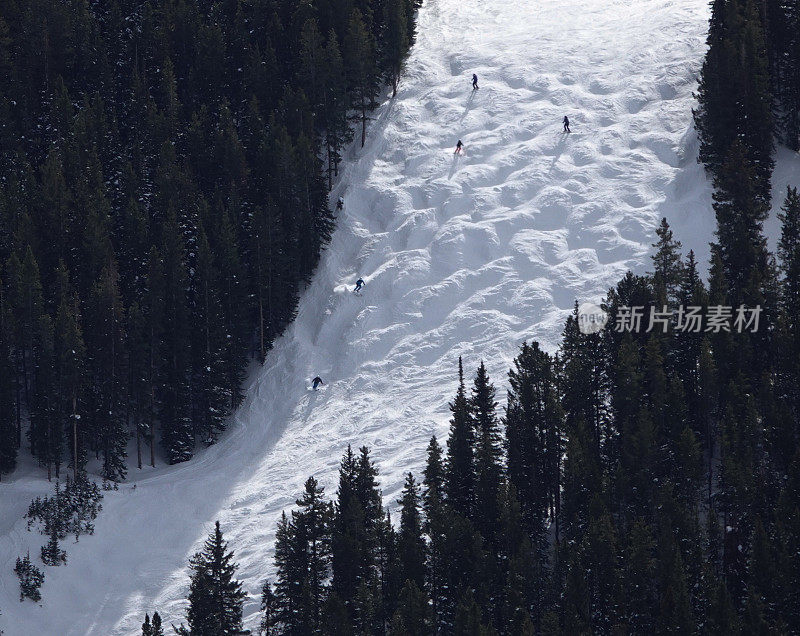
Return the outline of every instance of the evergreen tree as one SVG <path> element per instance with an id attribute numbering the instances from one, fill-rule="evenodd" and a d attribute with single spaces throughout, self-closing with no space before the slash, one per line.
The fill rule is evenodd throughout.
<path id="1" fill-rule="evenodd" d="M 477 529 L 489 543 L 493 543 L 496 536 L 499 513 L 497 502 L 498 491 L 503 474 L 502 455 L 502 442 L 499 424 L 496 415 L 495 389 L 490 380 L 482 361 L 476 374 L 470 402 L 470 407 L 475 428 L 474 476 L 475 490 L 473 508 L 473 517 Z"/>
<path id="2" fill-rule="evenodd" d="M 471 592 L 467 591 L 463 596 L 456 611 L 454 625 L 452 633 L 456 636 L 489 636 L 496 633 L 491 627 L 483 622 L 482 613 Z"/>
<path id="3" fill-rule="evenodd" d="M 206 235 L 201 227 L 199 239 L 196 274 L 193 278 L 194 286 L 193 321 L 197 328 L 192 348 L 192 403 L 194 434 L 207 443 L 211 443 L 221 429 L 230 404 L 228 393 L 229 387 L 225 366 L 225 347 L 228 339 L 219 306 L 218 275 L 212 261 L 212 252 Z"/>
<path id="4" fill-rule="evenodd" d="M 107 479 L 116 481 L 124 478 L 127 472 L 125 461 L 128 436 L 124 410 L 125 381 L 126 377 L 124 347 L 124 316 L 118 286 L 118 276 L 115 263 L 111 262 L 104 268 L 98 281 L 93 286 L 89 316 L 87 363 L 90 377 L 88 403 L 89 415 L 88 420 L 93 448 L 101 452 L 103 460 L 103 476 Z"/>
<path id="5" fill-rule="evenodd" d="M 418 590 L 423 589 L 425 578 L 426 545 L 422 535 L 423 527 L 420 511 L 420 496 L 419 487 L 410 472 L 405 481 L 402 496 L 398 501 L 401 506 L 401 513 L 398 543 L 401 573 L 401 581 L 412 581 Z"/>
<path id="6" fill-rule="evenodd" d="M 559 478 L 561 459 L 560 441 L 563 427 L 563 414 L 559 405 L 552 360 L 546 353 L 540 350 L 537 343 L 530 345 L 523 343 L 520 353 L 514 361 L 514 367 L 509 373 L 509 387 L 505 419 L 508 479 L 515 487 L 527 529 L 539 554 L 543 555 L 546 543 L 545 526 L 548 516 L 555 516 L 560 502 Z"/>
<path id="7" fill-rule="evenodd" d="M 171 213 L 164 228 L 164 261 L 163 268 L 165 280 L 163 302 L 163 341 L 160 362 L 162 382 L 160 389 L 160 423 L 162 427 L 162 442 L 172 464 L 190 459 L 193 455 L 194 445 L 190 408 L 189 369 L 190 369 L 188 332 L 185 328 L 188 312 L 186 296 L 187 284 L 183 246 L 176 217 Z"/>
<path id="8" fill-rule="evenodd" d="M 632 526 L 628 536 L 628 543 L 624 555 L 624 567 L 622 572 L 623 588 L 626 592 L 622 597 L 624 615 L 633 633 L 647 633 L 653 630 L 654 626 L 653 608 L 656 602 L 656 591 L 654 587 L 656 560 L 654 556 L 654 543 L 649 526 L 641 521 L 637 521 Z"/>
<path id="9" fill-rule="evenodd" d="M 295 612 L 306 616 L 305 633 L 324 633 L 323 608 L 325 596 L 325 585 L 330 575 L 331 559 L 331 541 L 330 530 L 332 509 L 330 504 L 324 500 L 324 490 L 312 476 L 307 480 L 303 497 L 296 502 L 300 510 L 292 515 L 297 534 L 296 541 L 297 557 L 306 561 L 301 566 L 306 576 L 297 583 L 303 591 L 302 605 Z"/>
<path id="10" fill-rule="evenodd" d="M 737 307 L 742 303 L 753 303 L 767 275 L 766 247 L 762 231 L 762 226 L 767 214 L 768 206 L 759 196 L 755 185 L 753 169 L 745 155 L 742 144 L 737 141 L 732 144 L 715 182 L 714 204 L 717 220 L 717 242 L 714 246 L 714 253 L 720 257 L 726 282 L 729 303 Z"/>
<path id="11" fill-rule="evenodd" d="M 59 527 L 55 520 L 50 522 L 49 535 L 49 542 L 41 548 L 41 557 L 43 564 L 51 566 L 57 566 L 66 563 L 66 552 L 59 547 Z"/>
<path id="12" fill-rule="evenodd" d="M 190 633 L 200 635 L 231 635 L 239 633 L 242 628 L 242 606 L 245 595 L 240 582 L 234 578 L 237 566 L 233 559 L 233 553 L 228 550 L 221 531 L 218 520 L 213 532 L 206 541 L 203 549 L 195 554 L 190 561 L 191 581 L 188 599 L 189 605 L 186 616 Z"/>
<path id="13" fill-rule="evenodd" d="M 14 415 L 15 410 L 14 395 L 13 370 L 10 351 L 10 321 L 7 311 L 3 284 L 0 279 L 0 480 L 2 475 L 13 471 L 16 466 L 18 445 L 16 427 Z"/>
<path id="14" fill-rule="evenodd" d="M 397 608 L 395 612 L 388 632 L 389 636 L 427 636 L 434 633 L 433 628 L 433 618 L 426 596 L 412 580 L 407 579 L 400 594 Z"/>
<path id="15" fill-rule="evenodd" d="M 20 603 L 26 598 L 28 598 L 35 602 L 41 601 L 41 594 L 39 590 L 44 580 L 44 575 L 35 564 L 31 562 L 29 552 L 25 557 L 20 560 L 19 556 L 16 560 L 14 571 L 18 576 L 20 584 Z"/>
<path id="16" fill-rule="evenodd" d="M 63 422 L 71 451 L 70 458 L 76 480 L 79 471 L 83 469 L 86 457 L 87 443 L 87 434 L 81 422 L 79 408 L 85 383 L 85 358 L 86 350 L 77 313 L 77 299 L 65 297 L 59 305 L 55 323 L 55 361 L 58 380 L 61 421 Z M 68 414 L 68 419 L 63 416 Z"/>
<path id="17" fill-rule="evenodd" d="M 675 305 L 684 276 L 683 266 L 680 253 L 681 243 L 673 238 L 673 234 L 667 222 L 666 218 L 662 218 L 660 226 L 656 230 L 659 241 L 652 246 L 657 249 L 652 258 L 654 266 L 654 280 L 657 302 L 662 305 Z"/>
<path id="18" fill-rule="evenodd" d="M 142 625 L 142 632 L 141 636 L 164 636 L 161 619 L 158 612 L 154 612 L 153 614 L 152 623 L 148 614 L 145 615 L 145 619 Z"/>
<path id="19" fill-rule="evenodd" d="M 334 176 L 338 176 L 338 167 L 341 160 L 341 150 L 352 138 L 352 133 L 347 118 L 347 106 L 348 102 L 344 69 L 337 36 L 335 30 L 331 29 L 328 34 L 327 43 L 323 51 L 321 64 L 324 84 L 323 86 L 322 107 L 317 119 L 324 131 L 326 154 L 326 169 L 328 181 L 328 189 L 332 188 L 332 180 Z"/>
<path id="20" fill-rule="evenodd" d="M 445 489 L 448 505 L 461 514 L 467 516 L 471 514 L 474 495 L 474 431 L 472 417 L 464 382 L 462 361 L 459 357 L 459 385 L 454 399 L 450 406 L 452 417 L 450 421 L 450 433 L 447 443 L 447 451 Z"/>
<path id="21" fill-rule="evenodd" d="M 375 44 L 373 35 L 368 30 L 362 13 L 357 8 L 352 11 L 345 41 L 344 58 L 348 86 L 352 96 L 351 103 L 357 109 L 361 126 L 361 147 L 365 145 L 366 133 L 367 112 L 373 108 L 378 82 L 378 73 L 375 61 Z"/>
<path id="22" fill-rule="evenodd" d="M 533 630 L 532 612 L 537 622 L 544 608 L 545 573 L 542 555 L 534 550 L 525 528 L 520 504 L 513 484 L 504 482 L 498 495 L 500 515 L 500 522 L 498 538 L 500 572 L 499 579 L 502 585 L 503 593 L 502 601 L 497 602 L 496 623 L 504 632 L 523 634 Z"/>
<path id="23" fill-rule="evenodd" d="M 409 47 L 409 39 L 414 36 L 408 32 L 409 20 L 406 13 L 408 9 L 408 0 L 389 0 L 383 4 L 385 15 L 386 31 L 382 44 L 384 60 L 382 65 L 386 68 L 387 81 L 392 87 L 392 96 L 396 95 L 403 64 Z"/>
<path id="24" fill-rule="evenodd" d="M 779 339 L 778 388 L 782 398 L 786 400 L 788 410 L 781 421 L 786 428 L 778 432 L 778 437 L 775 441 L 776 455 L 780 457 L 785 467 L 792 460 L 784 453 L 794 446 L 800 434 L 797 424 L 800 407 L 800 201 L 796 188 L 787 188 L 787 195 L 779 215 L 782 225 L 781 235 L 777 248 L 782 277 L 781 288 L 780 326 Z"/>
<path id="25" fill-rule="evenodd" d="M 430 516 L 431 510 L 441 503 L 444 499 L 445 471 L 442 461 L 442 449 L 435 436 L 432 436 L 427 449 L 427 459 L 424 473 L 423 507 L 426 517 Z"/>

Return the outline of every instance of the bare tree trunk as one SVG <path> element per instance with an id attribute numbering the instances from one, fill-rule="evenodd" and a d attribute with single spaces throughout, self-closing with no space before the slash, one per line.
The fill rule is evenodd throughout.
<path id="1" fill-rule="evenodd" d="M 21 401 L 19 375 L 17 372 L 17 376 L 15 384 L 16 396 L 16 427 L 17 439 L 16 443 L 18 450 L 21 446 Z"/>
<path id="2" fill-rule="evenodd" d="M 363 148 L 365 144 L 366 132 L 366 123 L 367 119 L 366 110 L 366 106 L 362 101 L 362 109 L 361 107 L 362 115 L 362 126 L 361 147 Z"/>
<path id="3" fill-rule="evenodd" d="M 150 418 L 149 426 L 150 442 L 150 461 L 151 467 L 155 467 L 155 455 L 154 451 L 155 445 L 155 436 L 154 427 L 153 414 L 151 411 Z M 151 387 L 151 403 L 154 404 L 154 389 L 155 388 Z"/>
<path id="4" fill-rule="evenodd" d="M 78 447 L 77 424 L 77 399 L 74 394 L 72 402 L 73 406 L 72 412 L 73 426 L 73 467 L 75 480 L 77 481 L 78 471 Z"/>
<path id="5" fill-rule="evenodd" d="M 262 273 L 261 240 L 261 236 L 259 235 L 257 243 L 257 261 L 258 265 L 257 280 L 259 311 L 259 328 L 260 350 L 260 360 L 263 364 L 265 357 L 264 328 L 263 295 Z"/>
<path id="6" fill-rule="evenodd" d="M 326 141 L 327 161 L 328 191 L 332 190 L 332 173 L 333 169 L 332 162 L 332 156 L 330 138 L 330 134 L 326 131 Z"/>
<path id="7" fill-rule="evenodd" d="M 142 463 L 141 440 L 140 429 L 139 425 L 138 416 L 134 414 L 134 425 L 136 432 L 137 463 L 138 470 L 142 468 Z"/>

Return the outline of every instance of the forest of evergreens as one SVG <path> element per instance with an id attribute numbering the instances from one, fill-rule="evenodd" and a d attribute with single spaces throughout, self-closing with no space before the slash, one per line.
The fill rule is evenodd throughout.
<path id="1" fill-rule="evenodd" d="M 502 404 L 482 362 L 470 379 L 456 359 L 449 435 L 419 450 L 422 475 L 408 474 L 394 518 L 383 504 L 376 465 L 367 448 L 346 449 L 332 497 L 310 476 L 296 506 L 279 520 L 273 579 L 263 582 L 261 630 L 267 634 L 515 635 L 538 634 L 800 634 L 800 197 L 794 188 L 782 193 L 781 234 L 772 254 L 762 227 L 771 207 L 775 144 L 800 147 L 800 0 L 714 0 L 694 119 L 703 162 L 713 183 L 716 226 L 707 281 L 691 252 L 684 256 L 665 219 L 659 228 L 651 273 L 626 275 L 604 299 L 610 326 L 596 334 L 580 333 L 576 308 L 553 355 L 525 342 L 509 372 Z M 50 538 L 40 560 L 54 566 L 67 559 L 58 542 L 69 533 L 89 532 L 100 500 L 81 475 L 91 461 L 106 480 L 122 480 L 134 462 L 126 456 L 135 439 L 136 465 L 155 463 L 157 443 L 167 462 L 183 462 L 222 431 L 226 416 L 239 404 L 244 370 L 250 358 L 262 359 L 288 321 L 334 227 L 327 195 L 354 130 L 363 145 L 368 117 L 388 84 L 395 88 L 415 30 L 416 0 L 106 0 L 4 0 L 0 6 L 0 475 L 13 471 L 21 452 L 30 452 L 50 478 L 75 471 L 66 489 L 32 503 L 28 520 Z M 239 633 L 245 592 L 236 578 L 236 563 L 218 526 L 192 561 L 187 614 L 177 632 L 197 636 Z M 679 329 L 680 307 L 760 307 L 759 330 Z M 623 307 L 672 312 L 668 330 L 614 330 Z M 27 554 L 16 563 L 22 597 L 38 600 L 42 574 Z M 146 616 L 142 636 L 163 635 L 162 615 Z"/>
<path id="2" fill-rule="evenodd" d="M 714 0 L 695 118 L 703 161 L 714 184 L 713 209 L 717 221 L 708 278 L 704 283 L 693 253 L 684 256 L 665 219 L 658 230 L 651 274 L 625 276 L 604 300 L 610 326 L 593 335 L 578 330 L 578 310 L 567 320 L 559 352 L 550 356 L 535 343 L 523 345 L 508 376 L 508 393 L 502 411 L 482 362 L 469 387 L 460 363 L 447 443 L 431 439 L 422 476 L 408 475 L 394 519 L 383 506 L 376 467 L 367 448 L 346 451 L 332 499 L 310 477 L 295 509 L 280 518 L 275 549 L 275 578 L 263 585 L 261 630 L 268 634 L 516 635 L 527 634 L 800 634 L 800 215 L 800 198 L 795 188 L 779 194 L 781 230 L 775 255 L 769 252 L 763 226 L 771 205 L 775 140 L 797 149 L 800 87 L 800 3 L 794 1 Z M 241 625 L 241 588 L 235 579 L 235 565 L 218 529 L 193 562 L 188 631 L 205 635 L 202 621 L 211 616 L 231 634 Z M 724 308 L 760 308 L 759 329 L 726 329 L 708 317 Z M 645 319 L 641 330 L 614 329 L 622 310 L 642 306 Z M 701 307 L 700 329 L 681 329 L 682 308 Z M 665 328 L 645 329 L 650 311 L 672 312 Z M 196 591 L 208 587 L 228 600 L 224 610 Z M 219 569 L 224 554 L 224 576 L 211 583 L 203 572 Z"/>
<path id="3" fill-rule="evenodd" d="M 66 465 L 79 474 L 93 457 L 103 478 L 122 480 L 133 463 L 128 457 L 130 439 L 135 439 L 136 465 L 155 464 L 159 443 L 166 461 L 176 463 L 192 458 L 198 443 L 212 443 L 239 402 L 247 361 L 262 357 L 294 314 L 299 293 L 311 276 L 334 225 L 327 194 L 355 129 L 363 142 L 367 119 L 388 85 L 395 87 L 415 30 L 417 0 L 221 0 L 213 2 L 194 0 L 4 0 L 0 5 L 0 476 L 14 469 L 19 452 L 30 452 L 50 476 L 60 477 Z"/>

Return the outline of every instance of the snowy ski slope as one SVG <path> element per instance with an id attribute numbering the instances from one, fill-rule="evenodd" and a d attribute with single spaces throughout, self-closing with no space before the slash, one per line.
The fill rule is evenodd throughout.
<path id="1" fill-rule="evenodd" d="M 159 610 L 167 621 L 181 621 L 188 584 L 187 561 L 218 518 L 240 565 L 239 575 L 251 596 L 245 606 L 246 626 L 257 628 L 260 584 L 272 573 L 272 544 L 278 514 L 292 505 L 307 477 L 313 473 L 333 496 L 339 459 L 347 443 L 369 445 L 379 466 L 387 504 L 394 508 L 405 470 L 418 472 L 430 434 L 445 436 L 458 355 L 463 355 L 470 376 L 483 357 L 502 397 L 506 371 L 522 339 L 537 339 L 552 351 L 574 300 L 597 300 L 629 269 L 645 271 L 657 221 L 666 214 L 680 239 L 706 260 L 713 227 L 709 187 L 696 160 L 696 141 L 691 128 L 692 95 L 704 48 L 708 4 L 701 0 L 427 0 L 420 13 L 418 39 L 397 97 L 379 108 L 365 149 L 353 148 L 333 200 L 341 193 L 346 201 L 334 238 L 309 289 L 303 295 L 297 320 L 276 345 L 263 368 L 253 372 L 246 400 L 221 442 L 180 467 L 130 472 L 132 482 L 107 495 L 95 535 L 67 545 L 68 566 L 46 569 L 43 607 L 19 602 L 12 562 L 29 547 L 37 553 L 44 538 L 26 531 L 21 517 L 30 498 L 51 488 L 33 469 L 22 469 L 0 487 L 0 626 L 8 636 L 137 634 L 145 611 Z M 797 164 L 782 161 L 777 181 L 797 176 Z M 362 297 L 349 292 L 359 275 L 367 281 Z M 317 373 L 327 382 L 318 393 L 306 389 Z M 573 134 L 561 133 L 562 115 L 570 116 Z M 460 137 L 466 154 L 454 157 L 453 148 Z M 479 75 L 480 90 L 471 92 L 471 73 Z"/>

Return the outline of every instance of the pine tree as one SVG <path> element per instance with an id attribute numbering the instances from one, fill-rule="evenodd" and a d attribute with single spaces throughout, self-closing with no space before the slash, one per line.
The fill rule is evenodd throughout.
<path id="1" fill-rule="evenodd" d="M 158 612 L 154 612 L 152 622 L 152 636 L 164 636 L 161 618 Z"/>
<path id="2" fill-rule="evenodd" d="M 59 547 L 59 527 L 55 520 L 50 521 L 49 536 L 49 542 L 41 548 L 41 557 L 43 564 L 51 566 L 57 566 L 66 563 L 66 552 Z"/>
<path id="3" fill-rule="evenodd" d="M 497 608 L 495 624 L 511 633 L 526 633 L 526 625 L 533 622 L 531 618 L 532 611 L 537 623 L 544 606 L 544 592 L 546 555 L 535 552 L 525 528 L 521 507 L 514 485 L 504 481 L 498 495 L 498 505 L 500 512 L 498 539 L 500 573 L 498 578 L 502 586 L 502 600 L 496 603 Z"/>
<path id="4" fill-rule="evenodd" d="M 437 512 L 429 521 L 429 526 L 431 565 L 435 568 L 431 574 L 439 576 L 431 580 L 430 591 L 432 607 L 436 614 L 437 629 L 449 632 L 453 629 L 456 611 L 465 590 L 470 589 L 476 590 L 476 594 L 483 602 L 488 596 L 487 559 L 483 544 L 483 540 L 470 521 L 462 515 L 445 507 Z"/>
<path id="5" fill-rule="evenodd" d="M 490 381 L 484 365 L 482 361 L 476 374 L 470 404 L 475 429 L 474 476 L 475 490 L 473 508 L 473 517 L 477 528 L 488 543 L 493 544 L 495 540 L 499 515 L 497 504 L 497 497 L 503 474 L 502 455 L 502 439 L 496 413 L 495 389 Z"/>
<path id="6" fill-rule="evenodd" d="M 654 543 L 649 526 L 641 521 L 637 521 L 632 526 L 628 536 L 628 543 L 624 555 L 624 565 L 622 574 L 625 593 L 622 597 L 623 603 L 623 613 L 633 633 L 648 633 L 653 630 L 654 626 L 653 608 L 656 602 L 656 591 L 654 587 L 656 561 L 654 555 Z"/>
<path id="7" fill-rule="evenodd" d="M 332 568 L 333 574 L 332 586 L 340 601 L 346 608 L 352 625 L 370 626 L 376 618 L 381 593 L 378 561 L 382 554 L 381 534 L 385 529 L 381 498 L 376 479 L 377 471 L 366 447 L 362 447 L 357 458 L 349 446 L 341 464 L 332 544 L 333 560 Z"/>
<path id="8" fill-rule="evenodd" d="M 420 512 L 420 496 L 419 487 L 410 472 L 406 478 L 401 498 L 397 501 L 401 506 L 401 513 L 398 543 L 401 572 L 401 581 L 412 581 L 418 590 L 423 589 L 425 578 L 426 545 L 422 535 L 423 530 Z"/>
<path id="9" fill-rule="evenodd" d="M 186 616 L 190 634 L 231 636 L 240 632 L 242 628 L 242 604 L 246 595 L 242 589 L 241 583 L 234 578 L 237 566 L 233 559 L 233 553 L 228 550 L 221 531 L 218 520 L 213 532 L 206 541 L 202 551 L 197 552 L 190 561 L 191 581 L 188 599 L 189 605 Z"/>
<path id="10" fill-rule="evenodd" d="M 422 498 L 423 498 L 423 508 L 427 518 L 430 514 L 432 509 L 442 503 L 444 499 L 445 471 L 442 461 L 442 449 L 435 436 L 432 436 L 426 451 L 427 457 L 423 483 L 424 487 Z"/>
<path id="11" fill-rule="evenodd" d="M 303 617 L 297 617 L 302 601 L 300 583 L 303 577 L 302 566 L 298 557 L 299 551 L 297 547 L 296 530 L 294 524 L 289 521 L 284 511 L 278 523 L 275 544 L 275 561 L 277 578 L 274 593 L 274 612 L 270 622 L 274 625 L 280 625 L 283 630 L 289 634 L 299 633 L 297 625 L 298 621 L 301 626 Z"/>
<path id="12" fill-rule="evenodd" d="M 767 276 L 766 248 L 762 230 L 762 226 L 767 214 L 768 206 L 759 196 L 752 166 L 746 156 L 742 144 L 737 141 L 732 144 L 715 182 L 714 204 L 717 220 L 717 242 L 714 246 L 714 253 L 719 255 L 727 284 L 728 304 L 737 307 L 742 303 L 754 305 L 758 299 L 757 294 Z"/>
<path id="13" fill-rule="evenodd" d="M 363 15 L 358 9 L 354 9 L 350 18 L 347 35 L 345 39 L 344 59 L 347 76 L 348 86 L 352 96 L 351 103 L 358 111 L 361 124 L 361 147 L 365 145 L 366 133 L 367 112 L 372 109 L 377 92 L 378 74 L 375 62 L 375 44 L 373 36 L 366 27 Z"/>
<path id="14" fill-rule="evenodd" d="M 115 481 L 124 479 L 127 469 L 125 461 L 128 435 L 125 419 L 124 407 L 125 381 L 127 375 L 124 351 L 124 314 L 119 294 L 116 264 L 112 261 L 103 270 L 91 293 L 91 305 L 89 320 L 87 358 L 90 380 L 89 411 L 88 424 L 90 428 L 93 447 L 102 452 L 104 478 Z"/>
<path id="15" fill-rule="evenodd" d="M 678 293 L 684 278 L 683 264 L 680 255 L 681 243 L 673 238 L 673 233 L 668 224 L 666 218 L 662 218 L 660 226 L 656 231 L 659 241 L 652 246 L 657 249 L 652 258 L 654 266 L 654 284 L 656 288 L 657 303 L 664 305 L 673 305 L 677 303 Z"/>
<path id="16" fill-rule="evenodd" d="M 141 352 L 146 362 L 144 379 L 146 395 L 143 418 L 147 424 L 150 449 L 150 465 L 155 467 L 155 420 L 159 414 L 162 396 L 161 386 L 164 371 L 162 365 L 162 355 L 165 350 L 163 339 L 165 320 L 165 281 L 162 257 L 154 246 L 148 255 L 148 272 L 142 302 L 142 309 L 144 324 L 144 339 Z"/>
<path id="17" fill-rule="evenodd" d="M 471 516 L 474 493 L 474 431 L 471 413 L 464 382 L 462 361 L 459 357 L 459 385 L 454 399 L 450 406 L 452 417 L 450 421 L 450 433 L 447 443 L 447 451 L 445 489 L 448 505 L 458 512 L 466 516 Z"/>
<path id="18" fill-rule="evenodd" d="M 294 529 L 297 533 L 296 540 L 297 558 L 306 560 L 302 564 L 304 578 L 297 582 L 303 591 L 302 605 L 294 611 L 305 616 L 305 633 L 323 633 L 323 608 L 325 593 L 325 584 L 330 576 L 331 558 L 331 505 L 324 500 L 324 489 L 318 485 L 313 476 L 307 480 L 303 497 L 296 502 L 299 507 L 298 511 L 292 513 Z"/>
<path id="19" fill-rule="evenodd" d="M 490 626 L 483 622 L 482 613 L 471 592 L 467 591 L 463 596 L 456 611 L 453 629 L 452 633 L 456 636 L 489 636 L 496 633 Z"/>
<path id="20" fill-rule="evenodd" d="M 388 83 L 392 86 L 392 97 L 396 96 L 399 80 L 409 45 L 410 38 L 414 35 L 408 33 L 409 21 L 406 13 L 409 8 L 407 0 L 389 0 L 383 4 L 385 15 L 386 30 L 382 41 L 383 57 L 383 65 Z"/>
<path id="21" fill-rule="evenodd" d="M 67 418 L 58 418 L 64 423 L 66 436 L 69 441 L 70 456 L 74 477 L 83 469 L 86 457 L 87 445 L 86 433 L 82 425 L 79 411 L 85 380 L 85 358 L 86 350 L 77 313 L 77 298 L 64 297 L 59 306 L 56 316 L 54 335 L 56 372 L 58 379 L 60 404 L 59 409 L 62 416 L 69 414 Z"/>
<path id="22" fill-rule="evenodd" d="M 13 370 L 10 351 L 10 321 L 5 299 L 5 290 L 0 279 L 0 480 L 2 475 L 13 471 L 16 466 L 17 456 L 17 433 L 14 418 L 15 407 L 14 396 Z"/>
<path id="23" fill-rule="evenodd" d="M 159 359 L 162 382 L 160 389 L 160 423 L 162 427 L 162 443 L 171 463 L 186 461 L 192 457 L 194 448 L 190 411 L 189 372 L 190 368 L 188 332 L 185 328 L 188 312 L 186 296 L 187 284 L 183 246 L 176 217 L 171 213 L 164 228 L 164 259 L 163 268 L 165 279 L 163 302 L 163 348 Z"/>
<path id="24" fill-rule="evenodd" d="M 331 189 L 333 177 L 338 175 L 338 167 L 341 160 L 341 150 L 352 138 L 352 133 L 347 118 L 347 108 L 348 104 L 345 75 L 342 59 L 335 30 L 331 29 L 328 34 L 326 47 L 322 52 L 321 66 L 324 83 L 322 101 L 322 108 L 317 120 L 324 131 L 326 152 L 326 167 L 328 182 L 328 189 Z"/>
<path id="25" fill-rule="evenodd" d="M 777 538 L 775 545 L 780 547 L 777 558 L 778 574 L 777 578 L 778 590 L 776 604 L 777 612 L 786 624 L 788 631 L 795 631 L 800 628 L 800 612 L 798 604 L 800 600 L 800 533 L 800 451 L 796 451 L 787 472 L 787 476 L 778 500 L 776 523 Z"/>
<path id="26" fill-rule="evenodd" d="M 434 633 L 433 626 L 433 617 L 425 594 L 412 580 L 407 579 L 400 594 L 397 608 L 395 612 L 388 632 L 389 636 L 427 636 Z"/>
<path id="27" fill-rule="evenodd" d="M 35 564 L 31 562 L 29 552 L 25 557 L 20 560 L 19 556 L 16 560 L 14 571 L 18 576 L 20 584 L 20 603 L 26 598 L 28 598 L 35 602 L 41 601 L 41 594 L 39 590 L 44 580 L 44 575 Z"/>
<path id="28" fill-rule="evenodd" d="M 230 404 L 228 393 L 229 386 L 225 366 L 226 331 L 220 309 L 218 290 L 218 275 L 212 261 L 212 253 L 205 231 L 201 228 L 199 238 L 196 273 L 193 279 L 193 322 L 197 328 L 194 334 L 192 350 L 192 403 L 194 434 L 206 443 L 212 443 L 221 429 Z"/>
<path id="29" fill-rule="evenodd" d="M 780 317 L 778 379 L 778 387 L 782 398 L 787 401 L 788 410 L 783 420 L 788 430 L 779 431 L 776 443 L 776 454 L 779 458 L 783 452 L 792 447 L 800 435 L 800 431 L 796 424 L 800 410 L 800 234 L 800 198 L 796 188 L 787 188 L 787 195 L 779 215 L 782 224 L 781 235 L 777 248 L 782 277 Z M 781 461 L 787 467 L 792 458 L 784 455 Z"/>
<path id="30" fill-rule="evenodd" d="M 541 554 L 545 546 L 545 525 L 548 515 L 555 516 L 560 500 L 559 478 L 561 459 L 560 441 L 563 427 L 563 413 L 560 408 L 551 358 L 539 348 L 538 343 L 529 344 L 523 343 L 520 353 L 514 361 L 514 367 L 509 373 L 509 388 L 505 419 L 508 478 L 515 488 L 519 498 L 528 532 L 534 542 L 536 550 Z"/>
<path id="31" fill-rule="evenodd" d="M 277 599 L 272 586 L 268 579 L 262 587 L 261 610 L 264 614 L 259 625 L 260 633 L 266 636 L 271 636 L 275 633 L 277 625 Z"/>
<path id="32" fill-rule="evenodd" d="M 706 633 L 720 636 L 739 633 L 739 621 L 724 581 L 720 580 L 717 585 L 713 593 L 706 617 L 704 628 Z"/>
<path id="33" fill-rule="evenodd" d="M 149 614 L 146 613 L 144 621 L 141 628 L 142 631 L 141 636 L 153 636 L 153 627 L 150 621 Z"/>
<path id="34" fill-rule="evenodd" d="M 306 21 L 300 34 L 300 56 L 298 74 L 298 82 L 314 110 L 318 111 L 324 101 L 323 93 L 325 89 L 322 65 L 323 55 L 323 40 L 316 20 L 312 19 Z"/>

